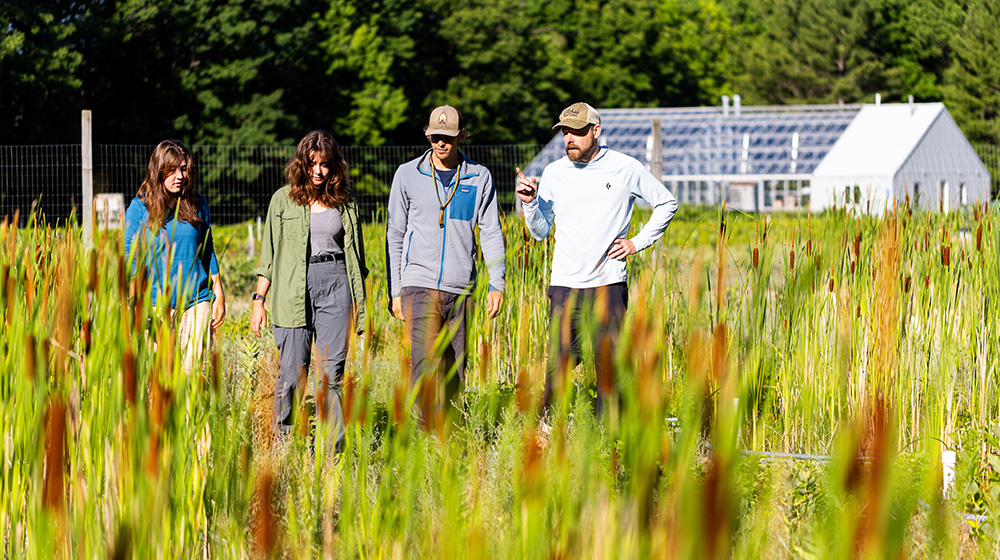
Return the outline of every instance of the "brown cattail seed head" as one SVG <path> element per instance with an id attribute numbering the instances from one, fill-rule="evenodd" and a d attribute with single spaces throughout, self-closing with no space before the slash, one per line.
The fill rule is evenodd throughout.
<path id="1" fill-rule="evenodd" d="M 88 290 L 91 292 L 96 292 L 98 284 L 97 263 L 97 254 L 95 249 L 91 249 L 89 257 L 88 272 Z"/>
<path id="2" fill-rule="evenodd" d="M 43 469 L 43 506 L 51 510 L 62 510 L 65 495 L 64 480 L 65 432 L 66 424 L 66 404 L 61 400 L 57 399 L 49 402 L 46 412 L 45 447 L 45 459 Z"/>
<path id="3" fill-rule="evenodd" d="M 758 266 L 758 248 L 754 247 L 756 248 L 753 248 L 752 257 L 752 265 L 755 270 Z"/>
<path id="4" fill-rule="evenodd" d="M 329 390 L 329 373 L 324 373 L 322 377 L 321 383 L 316 396 L 316 407 L 318 410 L 321 421 L 326 421 L 328 416 L 327 398 Z"/>
<path id="5" fill-rule="evenodd" d="M 88 355 L 92 345 L 92 320 L 88 318 L 82 322 L 81 329 L 81 336 L 83 344 L 83 352 Z"/>
<path id="6" fill-rule="evenodd" d="M 906 277 L 904 281 L 904 293 L 908 293 L 910 290 L 911 282 L 911 278 L 908 274 Z"/>
<path id="7" fill-rule="evenodd" d="M 950 246 L 942 244 L 940 249 L 941 255 L 941 262 L 943 266 L 948 267 L 950 266 Z"/>
<path id="8" fill-rule="evenodd" d="M 35 338 L 32 333 L 28 332 L 25 337 L 25 372 L 27 375 L 29 380 L 33 380 L 37 371 L 37 365 L 36 342 Z"/>
<path id="9" fill-rule="evenodd" d="M 976 248 L 977 252 L 982 252 L 982 227 L 980 224 L 977 228 L 976 237 Z"/>
<path id="10" fill-rule="evenodd" d="M 276 514 L 274 510 L 274 474 L 269 470 L 265 470 L 256 480 L 254 491 L 254 513 L 252 522 L 254 547 L 259 557 L 270 557 L 276 546 L 278 535 L 278 523 Z"/>
<path id="11" fill-rule="evenodd" d="M 480 343 L 479 369 L 480 375 L 480 380 L 483 384 L 487 383 L 491 356 L 491 344 L 485 340 Z"/>
<path id="12" fill-rule="evenodd" d="M 125 350 L 122 358 L 123 362 L 123 386 L 126 403 L 131 407 L 135 405 L 136 399 L 136 364 L 135 355 L 131 348 Z"/>

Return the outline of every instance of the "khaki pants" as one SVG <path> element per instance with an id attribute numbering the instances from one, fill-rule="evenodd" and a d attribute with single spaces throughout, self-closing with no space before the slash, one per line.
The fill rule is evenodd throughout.
<path id="1" fill-rule="evenodd" d="M 210 329 L 212 306 L 211 301 L 204 301 L 194 305 L 181 312 L 178 329 L 178 342 L 182 357 L 182 371 L 189 372 L 201 367 L 207 354 L 207 350 L 211 342 L 211 334 Z M 175 318 L 178 311 L 174 309 L 171 313 L 171 319 Z"/>

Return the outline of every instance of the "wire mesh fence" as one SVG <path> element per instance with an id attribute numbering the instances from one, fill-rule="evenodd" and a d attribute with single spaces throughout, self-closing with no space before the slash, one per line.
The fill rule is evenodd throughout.
<path id="1" fill-rule="evenodd" d="M 0 146 L 0 216 L 12 216 L 18 211 L 22 226 L 34 208 L 40 218 L 51 224 L 65 223 L 82 206 L 81 145 L 37 145 L 33 146 Z M 284 184 L 284 167 L 294 153 L 294 146 L 194 146 L 196 189 L 208 199 L 215 223 L 223 224 L 239 222 L 264 215 L 272 193 Z M 353 187 L 363 218 L 372 220 L 385 206 L 395 170 L 401 164 L 422 154 L 427 145 L 408 146 L 347 146 L 343 148 L 351 172 Z M 119 193 L 124 208 L 135 194 L 144 176 L 153 145 L 97 145 L 94 149 L 94 194 Z M 469 145 L 462 149 L 468 156 L 491 169 L 502 209 L 508 211 L 513 207 L 516 180 L 515 167 L 525 167 L 544 146 L 538 145 Z M 990 197 L 995 198 L 1000 188 L 1000 145 L 973 145 L 989 172 Z M 719 203 L 710 197 L 692 195 L 704 186 L 691 177 L 681 189 L 676 181 L 665 181 L 686 205 Z M 766 183 L 764 210 L 775 210 L 768 203 Z M 779 184 L 774 193 L 783 194 Z"/>
<path id="2" fill-rule="evenodd" d="M 21 225 L 27 220 L 33 206 L 52 222 L 63 222 L 70 217 L 73 210 L 81 206 L 82 180 L 81 166 L 82 156 L 80 145 L 37 145 L 33 146 L 0 146 L 0 216 L 12 216 L 19 211 Z"/>
<path id="3" fill-rule="evenodd" d="M 193 146 L 195 187 L 209 202 L 214 222 L 223 224 L 238 222 L 265 215 L 271 195 L 284 184 L 284 167 L 294 154 L 294 146 Z M 0 146 L 0 216 L 11 216 L 18 210 L 23 224 L 33 207 L 48 223 L 63 223 L 81 208 L 81 148 L 78 144 L 52 146 Z M 353 188 L 363 218 L 370 219 L 385 207 L 394 173 L 399 165 L 424 153 L 426 145 L 409 146 L 345 146 L 343 150 L 352 176 Z M 108 193 L 120 193 L 125 207 L 135 195 L 143 179 L 154 145 L 96 145 L 94 149 L 94 193 L 99 196 Z M 471 145 L 462 147 L 467 156 L 491 169 L 502 207 L 509 210 L 513 202 L 516 179 L 515 166 L 524 167 L 542 147 L 537 145 Z"/>

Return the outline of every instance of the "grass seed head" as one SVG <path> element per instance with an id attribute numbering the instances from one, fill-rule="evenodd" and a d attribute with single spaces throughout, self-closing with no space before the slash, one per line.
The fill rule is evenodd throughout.
<path id="1" fill-rule="evenodd" d="M 721 382 L 725 376 L 727 367 L 728 345 L 728 329 L 725 322 L 720 321 L 716 326 L 713 334 L 712 351 L 712 370 L 713 376 L 716 381 Z"/>
<path id="2" fill-rule="evenodd" d="M 212 387 L 215 392 L 218 392 L 220 383 L 220 379 L 222 370 L 220 353 L 218 349 L 213 349 L 211 356 L 211 365 Z"/>
<path id="3" fill-rule="evenodd" d="M 31 265 L 28 249 L 26 247 L 23 262 L 26 263 L 25 278 L 25 293 L 26 309 L 29 315 L 32 313 L 36 290 L 35 267 Z"/>
<path id="4" fill-rule="evenodd" d="M 36 348 L 37 346 L 35 338 L 31 332 L 27 332 L 25 338 L 25 350 L 24 354 L 25 358 L 25 372 L 29 380 L 34 380 L 37 372 L 37 357 Z"/>
<path id="5" fill-rule="evenodd" d="M 615 389 L 615 371 L 613 355 L 614 349 L 611 342 L 611 336 L 605 333 L 600 339 L 598 343 L 600 346 L 600 362 L 596 368 L 598 373 L 597 386 L 600 395 L 604 397 L 612 395 Z"/>
<path id="6" fill-rule="evenodd" d="M 98 287 L 98 273 L 97 253 L 95 249 L 90 249 L 88 261 L 87 281 L 88 291 L 92 293 L 96 292 Z"/>
<path id="7" fill-rule="evenodd" d="M 122 357 L 123 373 L 123 387 L 126 404 L 130 407 L 134 407 L 136 400 L 136 389 L 137 385 L 136 368 L 136 360 L 134 352 L 131 348 L 127 348 L 124 352 Z"/>
<path id="8" fill-rule="evenodd" d="M 533 401 L 531 387 L 531 382 L 527 372 L 524 368 L 518 369 L 515 386 L 515 399 L 518 410 L 522 413 L 527 413 L 533 409 Z"/>
<path id="9" fill-rule="evenodd" d="M 480 382 L 485 386 L 488 380 L 488 374 L 490 365 L 491 353 L 491 344 L 485 340 L 480 343 L 479 354 L 479 372 Z"/>
<path id="10" fill-rule="evenodd" d="M 407 399 L 407 390 L 402 386 L 398 386 L 394 389 L 393 398 L 392 419 L 396 425 L 402 426 L 408 418 L 406 403 Z"/>
<path id="11" fill-rule="evenodd" d="M 277 547 L 279 525 L 274 507 L 275 477 L 271 469 L 265 469 L 257 478 L 254 487 L 253 510 L 254 514 L 252 520 L 254 552 L 257 557 L 270 557 Z"/>
<path id="12" fill-rule="evenodd" d="M 120 299 L 123 301 L 127 300 L 129 296 L 126 269 L 125 256 L 119 254 L 117 266 L 117 283 L 119 290 Z"/>
<path id="13" fill-rule="evenodd" d="M 319 413 L 320 419 L 325 422 L 327 419 L 329 414 L 327 408 L 327 399 L 329 388 L 329 373 L 324 373 L 317 391 L 316 400 L 316 407 Z M 345 411 L 345 419 L 349 418 Z"/>
<path id="14" fill-rule="evenodd" d="M 88 318 L 82 322 L 81 329 L 81 337 L 83 345 L 83 351 L 85 354 L 89 354 L 92 344 L 92 320 Z"/>
<path id="15" fill-rule="evenodd" d="M 65 460 L 66 402 L 57 398 L 49 401 L 45 416 L 45 460 L 43 470 L 43 505 L 47 510 L 60 511 L 64 507 L 65 496 L 64 478 Z"/>

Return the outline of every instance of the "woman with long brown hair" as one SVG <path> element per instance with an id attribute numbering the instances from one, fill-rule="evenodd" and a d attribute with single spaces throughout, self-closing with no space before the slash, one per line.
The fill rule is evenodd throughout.
<path id="1" fill-rule="evenodd" d="M 326 410 L 320 412 L 334 421 L 333 432 L 339 450 L 344 434 L 340 389 L 346 362 L 348 329 L 352 321 L 358 333 L 363 330 L 365 300 L 364 279 L 367 274 L 360 220 L 351 193 L 347 163 L 333 137 L 323 130 L 309 132 L 299 143 L 285 170 L 289 182 L 272 196 L 264 229 L 256 290 L 253 294 L 251 329 L 257 337 L 268 324 L 264 304 L 270 290 L 273 331 L 279 354 L 279 372 L 275 387 L 274 432 L 280 439 L 292 429 L 291 409 L 301 372 L 308 372 L 311 360 L 311 348 L 314 340 L 320 357 L 317 374 L 327 387 Z"/>
<path id="2" fill-rule="evenodd" d="M 225 296 L 213 240 L 207 200 L 193 190 L 193 158 L 190 150 L 179 140 L 164 140 L 156 146 L 149 161 L 146 175 L 136 195 L 126 211 L 125 254 L 134 267 L 138 255 L 145 255 L 145 264 L 152 279 L 152 297 L 154 306 L 161 297 L 167 297 L 172 314 L 180 313 L 178 340 L 182 353 L 184 370 L 189 371 L 198 363 L 210 338 L 209 326 L 213 331 L 222 324 L 226 313 Z"/>

